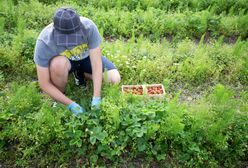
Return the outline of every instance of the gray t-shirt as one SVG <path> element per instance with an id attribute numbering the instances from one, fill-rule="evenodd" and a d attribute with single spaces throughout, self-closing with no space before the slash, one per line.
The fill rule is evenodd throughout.
<path id="1" fill-rule="evenodd" d="M 36 44 L 34 55 L 34 62 L 40 66 L 43 67 L 48 67 L 52 58 L 59 55 L 64 56 L 71 60 L 81 60 L 89 56 L 89 49 L 93 49 L 97 47 L 101 44 L 102 40 L 102 39 L 96 26 L 93 21 L 89 19 L 84 17 L 80 17 L 80 19 L 83 25 L 83 37 L 82 35 L 83 41 L 81 44 L 74 46 L 64 47 L 66 46 L 60 46 L 56 45 L 53 35 L 54 27 L 53 28 L 53 23 L 49 24 L 48 26 L 44 28 L 38 37 Z"/>

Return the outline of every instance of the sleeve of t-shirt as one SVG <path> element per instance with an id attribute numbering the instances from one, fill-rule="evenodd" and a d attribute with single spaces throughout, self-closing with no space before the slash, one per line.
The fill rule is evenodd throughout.
<path id="1" fill-rule="evenodd" d="M 98 30 L 97 26 L 92 22 L 91 28 L 89 32 L 88 41 L 88 45 L 89 49 L 93 49 L 97 47 L 101 44 L 102 40 L 102 39 Z"/>
<path id="2" fill-rule="evenodd" d="M 38 39 L 36 43 L 34 54 L 34 60 L 35 64 L 36 64 L 42 67 L 47 67 L 49 66 L 49 62 L 52 57 L 54 54 L 51 50 L 43 41 Z"/>

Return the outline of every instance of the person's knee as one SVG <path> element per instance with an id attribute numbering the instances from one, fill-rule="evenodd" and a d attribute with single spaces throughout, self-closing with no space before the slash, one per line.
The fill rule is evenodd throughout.
<path id="1" fill-rule="evenodd" d="M 59 56 L 55 57 L 51 60 L 50 65 L 50 72 L 53 74 L 58 75 L 63 74 L 66 72 L 64 71 L 69 71 L 69 62 L 67 58 L 63 56 Z"/>
<path id="2" fill-rule="evenodd" d="M 115 84 L 116 84 L 120 83 L 121 79 L 119 72 L 115 69 L 114 70 L 110 70 L 108 74 L 109 74 L 109 77 L 108 78 L 110 83 Z"/>

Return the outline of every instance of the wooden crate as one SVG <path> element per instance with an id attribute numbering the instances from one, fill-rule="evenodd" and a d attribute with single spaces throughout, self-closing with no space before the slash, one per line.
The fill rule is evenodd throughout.
<path id="1" fill-rule="evenodd" d="M 144 90 L 145 90 L 143 85 L 122 85 L 122 92 L 125 93 L 129 93 L 137 95 L 144 95 Z"/>
<path id="2" fill-rule="evenodd" d="M 163 85 L 161 84 L 148 84 L 150 85 L 146 85 L 145 88 L 145 92 L 148 96 L 153 97 L 164 97 L 165 95 L 165 90 Z"/>

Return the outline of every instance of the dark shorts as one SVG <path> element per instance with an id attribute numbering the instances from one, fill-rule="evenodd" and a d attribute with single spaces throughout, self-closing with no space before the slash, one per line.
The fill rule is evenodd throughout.
<path id="1" fill-rule="evenodd" d="M 89 57 L 88 57 L 84 59 L 79 61 L 75 61 L 69 60 L 71 64 L 70 74 L 72 72 L 78 71 L 87 73 L 92 74 L 92 69 L 90 59 Z M 117 69 L 114 64 L 110 61 L 104 56 L 102 56 L 103 69 L 103 73 L 105 69 L 108 70 Z"/>

